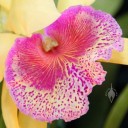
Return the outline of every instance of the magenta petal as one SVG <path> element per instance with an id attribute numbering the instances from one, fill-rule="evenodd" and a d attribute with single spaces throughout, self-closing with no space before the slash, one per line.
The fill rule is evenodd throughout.
<path id="1" fill-rule="evenodd" d="M 84 114 L 87 113 L 88 109 L 89 102 L 88 101 L 88 95 L 92 89 L 92 86 L 90 82 L 84 78 L 79 77 L 82 75 L 75 66 L 75 65 L 66 63 L 65 67 L 67 67 L 67 77 L 61 80 L 56 81 L 56 83 L 53 89 L 53 91 L 51 90 L 38 90 L 33 87 L 30 87 L 30 83 L 29 82 L 24 80 L 20 83 L 17 79 L 17 82 L 14 86 L 14 83 L 12 82 L 9 89 L 13 98 L 17 105 L 20 110 L 26 114 L 27 114 L 39 120 L 50 122 L 57 119 L 63 119 L 66 121 L 70 121 L 74 119 L 78 118 Z"/>
<path id="2" fill-rule="evenodd" d="M 31 36 L 33 37 L 27 38 L 18 38 L 9 53 L 6 64 L 6 75 L 5 77 L 8 84 L 9 86 L 10 84 L 14 78 L 18 79 L 14 82 L 17 82 L 17 80 L 20 82 L 24 81 L 24 80 L 30 83 L 29 86 L 33 86 L 38 89 L 41 90 L 43 89 L 52 90 L 55 83 L 58 78 L 62 78 L 64 74 L 65 73 L 62 73 L 64 69 L 63 68 L 62 69 L 63 65 L 61 62 L 57 63 L 58 62 L 57 55 L 55 55 L 51 53 L 47 53 L 43 51 L 42 44 L 42 38 L 40 34 L 35 34 Z"/>
<path id="3" fill-rule="evenodd" d="M 88 97 L 87 99 L 88 92 L 88 88 L 91 92 L 92 87 L 90 82 L 83 77 L 80 76 L 85 75 L 85 74 L 81 72 L 80 67 L 76 67 L 75 65 L 71 64 L 66 64 L 67 70 L 67 79 L 66 77 L 62 80 L 57 81 L 57 82 L 53 90 L 54 91 L 41 90 L 43 91 L 41 91 L 29 86 L 30 83 L 26 81 L 25 80 L 19 83 L 19 81 L 14 87 L 13 85 L 10 89 L 11 94 L 20 110 L 25 113 L 30 115 L 36 119 L 50 122 L 56 119 L 64 119 L 65 121 L 69 121 L 78 118 L 82 115 L 86 113 L 88 110 Z"/>
<path id="4" fill-rule="evenodd" d="M 86 73 L 85 77 L 86 75 L 85 79 L 90 81 L 92 85 L 93 86 L 97 85 L 101 85 L 104 80 L 105 82 L 105 77 L 107 72 L 103 70 L 103 68 L 100 62 L 95 62 L 85 61 L 81 56 L 79 59 L 79 72 L 81 70 L 83 71 L 79 73 L 83 73 L 82 72 L 85 74 Z M 83 77 L 84 77 L 84 75 L 80 76 Z"/>
<path id="5" fill-rule="evenodd" d="M 13 78 L 9 83 L 9 89 L 13 98 L 17 105 L 20 110 L 26 114 L 27 114 L 39 120 L 44 121 L 50 122 L 57 119 L 63 119 L 66 121 L 70 121 L 79 117 L 87 113 L 88 109 L 89 102 L 88 101 L 88 96 L 92 90 L 93 86 L 97 84 L 101 84 L 105 79 L 104 78 L 106 74 L 106 72 L 104 72 L 100 63 L 96 62 L 91 63 L 86 61 L 86 62 L 80 64 L 70 63 L 65 63 L 64 67 L 66 71 L 66 74 L 64 78 L 56 80 L 56 84 L 54 86 L 53 90 L 39 90 L 31 86 L 31 82 L 24 79 L 21 81 L 19 81 L 19 77 L 15 76 Z"/>
<path id="6" fill-rule="evenodd" d="M 59 19 L 45 29 L 46 33 L 53 38 L 58 41 L 61 45 L 60 47 L 65 50 L 65 54 L 69 56 L 76 57 L 76 56 L 85 55 L 85 59 L 87 60 L 94 61 L 98 59 L 104 58 L 105 59 L 110 59 L 112 50 L 113 49 L 120 51 L 124 50 L 123 49 L 123 41 L 121 37 L 122 33 L 122 32 L 118 24 L 115 20 L 111 15 L 104 12 L 98 10 L 94 10 L 92 7 L 82 6 L 73 6 L 75 7 L 71 7 L 62 13 L 62 14 Z"/>

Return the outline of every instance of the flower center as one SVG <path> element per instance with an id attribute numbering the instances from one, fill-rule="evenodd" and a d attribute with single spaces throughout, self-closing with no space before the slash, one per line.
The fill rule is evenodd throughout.
<path id="1" fill-rule="evenodd" d="M 58 42 L 51 38 L 47 36 L 43 36 L 43 48 L 45 52 L 48 52 L 53 49 L 53 48 L 58 46 Z"/>

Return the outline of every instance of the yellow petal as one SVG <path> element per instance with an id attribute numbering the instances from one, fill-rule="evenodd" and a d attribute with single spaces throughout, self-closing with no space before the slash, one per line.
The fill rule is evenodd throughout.
<path id="1" fill-rule="evenodd" d="M 124 50 L 122 52 L 118 52 L 113 50 L 111 59 L 107 61 L 103 60 L 98 60 L 101 62 L 108 62 L 106 63 L 110 62 L 109 63 L 121 64 L 128 65 L 128 38 L 124 38 Z"/>
<path id="2" fill-rule="evenodd" d="M 8 11 L 4 8 L 0 6 L 0 32 L 4 32 L 4 25 L 6 24 L 8 15 Z"/>
<path id="3" fill-rule="evenodd" d="M 30 118 L 32 117 L 27 116 L 20 112 L 19 113 L 19 122 L 20 128 L 47 128 L 47 123 L 45 122 L 38 121 L 34 119 Z"/>
<path id="4" fill-rule="evenodd" d="M 6 33 L 0 33 L 0 81 L 2 81 L 4 73 L 5 60 L 7 56 L 8 52 L 13 44 L 15 39 L 20 36 L 18 36 L 18 35 Z"/>
<path id="5" fill-rule="evenodd" d="M 5 26 L 8 31 L 12 31 L 18 34 L 28 35 L 34 32 L 42 29 L 50 24 L 57 19 L 60 15 L 56 8 L 53 0 L 13 0 L 11 6 L 12 4 L 10 11 L 8 19 L 6 26 Z"/>
<path id="6" fill-rule="evenodd" d="M 0 5 L 6 9 L 9 10 L 11 5 L 12 0 L 0 0 Z"/>
<path id="7" fill-rule="evenodd" d="M 3 84 L 2 93 L 2 112 L 5 124 L 7 128 L 19 128 L 19 125 L 17 115 L 17 108 L 13 101 L 12 100 L 6 87 L 5 81 Z"/>
<path id="8" fill-rule="evenodd" d="M 64 11 L 66 9 L 71 6 L 78 5 L 90 5 L 96 0 L 59 0 L 58 3 L 57 7 L 60 12 Z"/>

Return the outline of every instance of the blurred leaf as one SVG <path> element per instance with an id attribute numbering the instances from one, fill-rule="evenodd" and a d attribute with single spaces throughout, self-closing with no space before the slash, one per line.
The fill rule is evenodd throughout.
<path id="1" fill-rule="evenodd" d="M 96 1 L 92 6 L 96 8 L 96 9 L 100 9 L 101 10 L 109 13 L 113 15 L 115 15 L 121 6 L 123 2 L 123 0 L 96 0 Z"/>
<path id="2" fill-rule="evenodd" d="M 5 128 L 5 124 L 3 119 L 1 107 L 1 98 L 0 99 L 0 128 Z M 2 83 L 4 82 L 1 82 L 0 85 L 0 97 L 1 97 L 2 91 Z"/>
<path id="3" fill-rule="evenodd" d="M 104 128 L 119 128 L 123 119 L 125 115 L 128 110 L 128 98 L 127 100 L 128 96 L 128 85 L 126 85 L 126 86 L 121 94 L 117 100 L 115 104 L 110 112 L 106 121 L 105 126 Z"/>
<path id="4" fill-rule="evenodd" d="M 62 120 L 58 120 L 57 123 L 58 128 L 65 128 L 65 122 Z"/>
<path id="5" fill-rule="evenodd" d="M 56 7 L 58 3 L 58 0 L 54 0 Z"/>
<path id="6" fill-rule="evenodd" d="M 53 121 L 50 125 L 50 123 L 48 123 L 48 128 L 65 128 L 65 122 L 62 120 L 55 120 L 57 121 Z"/>
<path id="7" fill-rule="evenodd" d="M 123 33 L 124 38 L 125 37 L 128 37 L 128 13 L 126 13 L 121 16 L 117 18 L 117 21 L 122 29 Z"/>
<path id="8" fill-rule="evenodd" d="M 56 128 L 56 121 L 55 121 L 51 123 L 48 123 L 47 128 Z"/>

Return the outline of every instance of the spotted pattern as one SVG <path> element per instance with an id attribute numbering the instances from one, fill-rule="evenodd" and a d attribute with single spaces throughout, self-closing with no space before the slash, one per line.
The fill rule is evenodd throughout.
<path id="1" fill-rule="evenodd" d="M 63 78 L 64 74 L 65 76 L 63 62 L 62 64 L 61 59 L 59 62 L 59 54 L 55 54 L 51 52 L 47 53 L 43 51 L 42 46 L 42 39 L 40 34 L 35 34 L 31 37 L 25 38 L 21 38 L 17 39 L 14 46 L 12 47 L 10 52 L 8 56 L 7 63 L 7 70 L 6 74 L 8 74 L 5 76 L 8 83 L 16 76 L 26 81 L 31 81 L 31 87 L 34 86 L 38 89 L 41 90 L 43 89 L 52 90 L 54 85 L 55 85 L 55 81 L 59 78 Z"/>
<path id="2" fill-rule="evenodd" d="M 94 62 L 98 59 L 104 58 L 105 59 L 109 59 L 111 56 L 112 49 L 122 51 L 123 47 L 123 41 L 121 37 L 122 33 L 121 29 L 117 23 L 109 14 L 99 11 L 97 11 L 90 7 L 82 6 L 75 6 L 70 8 L 63 12 L 61 16 L 51 25 L 44 29 L 44 35 L 39 34 L 34 34 L 30 37 L 18 38 L 15 42 L 8 55 L 6 63 L 6 67 L 5 78 L 8 88 L 13 99 L 17 105 L 20 110 L 26 114 L 31 116 L 36 119 L 43 121 L 50 122 L 57 119 L 63 119 L 66 121 L 70 121 L 75 119 L 87 113 L 89 106 L 88 96 L 92 91 L 93 87 L 98 84 L 100 86 L 105 79 L 106 73 L 99 62 Z M 45 52 L 43 48 L 43 43 L 45 43 L 43 38 L 45 36 L 58 43 L 58 46 L 53 48 L 48 52 Z"/>
<path id="3" fill-rule="evenodd" d="M 120 27 L 116 21 L 111 15 L 106 13 L 99 10 L 95 10 L 91 7 L 80 6 L 70 7 L 68 10 L 64 11 L 60 18 L 48 27 L 45 30 L 48 35 L 57 40 L 57 41 L 62 43 L 62 45 L 68 45 L 70 49 L 68 52 L 68 54 L 72 53 L 77 56 L 80 55 L 85 55 L 84 59 L 92 61 L 95 61 L 99 59 L 106 59 L 106 60 L 110 59 L 113 48 L 114 49 L 118 51 L 122 51 L 123 50 L 124 42 L 122 38 L 121 39 L 122 33 L 122 31 Z M 74 50 L 77 46 L 77 50 L 75 52 Z"/>
<path id="4" fill-rule="evenodd" d="M 100 64 L 101 63 L 95 62 L 95 64 L 87 63 L 86 61 L 85 65 L 82 65 L 82 66 L 74 64 L 69 63 L 65 64 L 65 68 L 67 69 L 66 76 L 65 78 L 61 80 L 61 79 L 57 81 L 55 85 L 53 90 L 38 90 L 33 87 L 30 87 L 31 81 L 29 81 L 21 80 L 16 77 L 14 77 L 14 82 L 10 83 L 11 87 L 10 88 L 11 95 L 16 103 L 19 109 L 26 114 L 27 114 L 38 120 L 50 122 L 57 119 L 63 119 L 66 121 L 70 121 L 74 119 L 78 118 L 83 115 L 88 111 L 88 106 L 89 104 L 87 95 L 88 96 L 91 92 L 94 85 L 95 85 L 97 80 L 102 81 L 105 80 L 104 77 L 106 73 L 103 70 Z M 93 78 L 94 76 L 96 80 L 92 79 L 91 72 L 92 71 L 94 71 Z M 86 64 L 90 68 L 89 70 L 85 69 L 84 70 Z M 96 75 L 100 72 L 100 76 Z"/>

